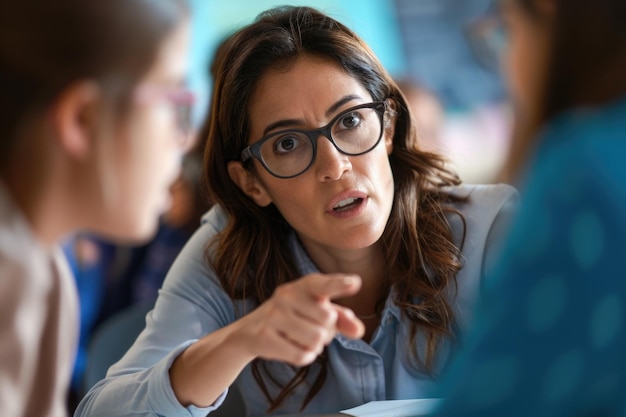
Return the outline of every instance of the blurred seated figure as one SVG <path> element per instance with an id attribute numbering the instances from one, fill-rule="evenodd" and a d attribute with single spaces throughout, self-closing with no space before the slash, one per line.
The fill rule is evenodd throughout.
<path id="1" fill-rule="evenodd" d="M 206 197 L 201 195 L 200 190 L 201 161 L 202 157 L 200 149 L 194 149 L 183 158 L 181 174 L 170 188 L 170 207 L 160 220 L 159 228 L 154 239 L 142 246 L 118 246 L 116 258 L 114 262 L 114 270 L 107 283 L 102 308 L 101 320 L 132 304 L 143 303 L 153 303 L 169 268 L 187 240 L 199 225 L 201 215 L 208 210 L 209 205 L 206 201 Z"/>
<path id="2" fill-rule="evenodd" d="M 494 183 L 499 181 L 506 159 L 510 145 L 510 134 L 512 122 L 510 105 L 506 102 L 494 102 L 492 103 L 485 103 L 472 108 L 451 110 L 446 113 L 445 122 L 442 129 L 441 140 L 445 149 L 444 154 L 451 159 L 453 167 L 467 183 Z"/>
<path id="3" fill-rule="evenodd" d="M 445 153 L 445 146 L 441 141 L 441 137 L 445 114 L 444 106 L 436 94 L 410 77 L 402 77 L 397 80 L 398 86 L 406 98 L 408 104 L 411 108 L 416 126 L 419 146 L 423 151 L 439 153 Z"/>
<path id="4" fill-rule="evenodd" d="M 82 376 L 86 367 L 87 360 L 86 349 L 89 341 L 90 331 L 98 319 L 102 303 L 102 296 L 105 279 L 105 267 L 112 259 L 114 252 L 114 246 L 103 241 L 94 235 L 81 233 L 71 236 L 63 242 L 61 247 L 67 258 L 75 279 L 79 300 L 79 341 L 70 385 L 69 400 L 69 406 L 70 410 L 80 398 L 82 390 Z"/>
<path id="5" fill-rule="evenodd" d="M 414 116 L 417 132 L 419 146 L 421 150 L 440 154 L 448 158 L 451 166 L 466 183 L 495 183 L 499 177 L 508 149 L 511 120 L 508 103 L 504 102 L 484 103 L 468 109 L 446 109 L 436 93 L 409 76 L 397 79 L 399 87 L 405 96 Z"/>
<path id="6" fill-rule="evenodd" d="M 200 195 L 201 149 L 195 148 L 183 157 L 180 177 L 170 186 L 170 206 L 167 212 L 161 217 L 155 237 L 147 243 L 139 246 L 114 244 L 91 234 L 77 234 L 67 239 L 62 246 L 75 276 L 80 300 L 80 331 L 79 346 L 73 373 L 69 403 L 71 409 L 84 393 L 83 379 L 88 360 L 87 351 L 93 333 L 104 321 L 116 313 L 133 305 L 152 305 L 170 266 L 186 242 L 200 222 L 200 216 L 210 208 L 205 197 Z"/>
<path id="7" fill-rule="evenodd" d="M 181 158 L 189 142 L 187 115 L 194 105 L 194 94 L 186 86 L 191 11 L 183 0 L 118 0 L 96 1 L 66 0 L 0 1 L 0 200 L 0 417 L 66 417 L 67 401 L 79 335 L 79 302 L 74 278 L 61 248 L 66 238 L 84 230 L 117 241 L 145 242 L 154 236 L 160 215 L 165 210 L 169 186 L 179 173 Z M 86 264 L 97 266 L 100 258 L 95 246 L 81 240 L 66 243 L 66 251 L 74 255 L 76 271 Z M 83 283 L 98 285 L 86 277 Z M 83 309 L 94 306 L 82 301 Z"/>
<path id="8" fill-rule="evenodd" d="M 515 107 L 515 123 L 505 175 L 520 186 L 522 202 L 500 254 L 487 277 L 473 326 L 445 376 L 438 397 L 445 398 L 436 417 L 526 417 L 623 416 L 626 409 L 626 286 L 623 257 L 626 244 L 626 172 L 624 165 L 626 146 L 626 3 L 622 0 L 499 0 L 486 44 L 501 45 L 493 57 L 502 64 Z"/>

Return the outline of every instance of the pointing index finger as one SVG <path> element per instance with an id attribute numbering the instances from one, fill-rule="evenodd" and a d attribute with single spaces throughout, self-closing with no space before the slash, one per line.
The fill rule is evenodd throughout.
<path id="1" fill-rule="evenodd" d="M 361 286 L 361 281 L 360 277 L 356 275 L 338 274 L 327 274 L 317 277 L 318 279 L 311 280 L 309 284 L 309 291 L 314 297 L 322 299 L 326 298 L 329 299 L 339 298 L 352 295 L 358 292 Z"/>

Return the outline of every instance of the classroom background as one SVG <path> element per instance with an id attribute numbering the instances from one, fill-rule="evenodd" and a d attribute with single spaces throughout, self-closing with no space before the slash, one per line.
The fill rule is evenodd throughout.
<path id="1" fill-rule="evenodd" d="M 487 23 L 492 0 L 293 0 L 288 4 L 312 6 L 330 14 L 357 32 L 371 47 L 393 77 L 397 80 L 413 107 L 423 147 L 445 154 L 465 183 L 497 183 L 505 160 L 511 123 L 510 106 L 497 63 L 490 52 L 490 46 L 482 36 L 481 28 Z M 111 322 L 123 318 L 129 325 L 134 322 L 124 316 L 129 310 L 140 311 L 139 318 L 152 306 L 169 267 L 186 241 L 199 224 L 200 216 L 211 206 L 200 187 L 202 138 L 196 138 L 196 145 L 184 159 L 181 176 L 171 188 L 172 206 L 162 217 L 160 228 L 152 241 L 140 246 L 112 244 L 104 239 L 86 234 L 68 237 L 63 246 L 76 277 L 81 305 L 80 346 L 76 363 L 69 407 L 73 408 L 92 383 L 102 377 L 108 363 L 118 353 L 107 344 L 102 348 L 102 334 Z M 190 87 L 198 97 L 193 116 L 195 128 L 199 128 L 208 111 L 212 84 L 210 68 L 215 51 L 223 40 L 236 29 L 251 22 L 261 11 L 286 2 L 265 0 L 234 0 L 230 1 L 190 0 L 192 8 L 192 35 Z M 131 343 L 136 335 L 130 331 L 112 336 L 127 339 L 124 343 Z M 106 359 L 94 358 L 93 350 L 99 345 L 99 354 L 106 353 Z"/>

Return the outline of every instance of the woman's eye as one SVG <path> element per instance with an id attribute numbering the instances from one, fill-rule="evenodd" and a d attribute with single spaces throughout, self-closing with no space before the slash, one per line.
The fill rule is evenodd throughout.
<path id="1" fill-rule="evenodd" d="M 274 149 L 276 153 L 287 153 L 292 151 L 299 146 L 299 139 L 294 136 L 284 136 L 277 139 L 274 143 Z"/>
<path id="2" fill-rule="evenodd" d="M 346 115 L 340 119 L 340 124 L 341 128 L 346 129 L 354 129 L 360 124 L 361 120 L 360 114 L 359 114 L 355 112 L 347 115 Z"/>

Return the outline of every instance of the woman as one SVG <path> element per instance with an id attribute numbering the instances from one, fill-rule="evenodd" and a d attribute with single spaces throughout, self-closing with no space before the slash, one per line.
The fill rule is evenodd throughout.
<path id="1" fill-rule="evenodd" d="M 215 205 L 169 272 L 146 328 L 124 358 L 110 369 L 107 378 L 94 387 L 79 406 L 77 416 L 205 415 L 219 408 L 230 386 L 240 390 L 249 416 L 300 412 L 315 413 L 334 411 L 372 400 L 428 396 L 458 337 L 457 329 L 465 327 L 486 265 L 493 253 L 494 242 L 514 204 L 515 191 L 507 186 L 460 186 L 457 177 L 445 169 L 441 157 L 420 151 L 406 100 L 368 47 L 354 33 L 337 21 L 310 8 L 288 7 L 270 10 L 229 39 L 219 61 L 211 114 L 203 132 L 208 139 L 205 157 L 206 177 Z"/>
<path id="2" fill-rule="evenodd" d="M 159 213 L 165 208 L 169 183 L 177 176 L 186 125 L 177 117 L 189 104 L 190 94 L 180 87 L 185 75 L 188 22 L 186 7 L 177 0 L 111 0 L 100 2 L 85 2 L 77 0 L 35 0 L 26 2 L 2 2 L 0 9 L 0 247 L 0 341 L 0 416 L 61 416 L 66 414 L 66 399 L 78 330 L 78 310 L 73 279 L 55 244 L 64 236 L 79 230 L 88 230 L 124 240 L 145 240 L 155 232 Z"/>
<path id="3" fill-rule="evenodd" d="M 619 416 L 626 410 L 625 309 L 626 289 L 623 260 L 626 243 L 626 172 L 622 163 L 626 148 L 626 9 L 622 0 L 510 0 L 501 2 L 503 16 L 509 35 L 506 65 L 514 98 L 518 105 L 518 131 L 512 168 L 522 170 L 523 202 L 491 281 L 466 347 L 452 367 L 441 395 L 448 398 L 437 416 Z"/>

